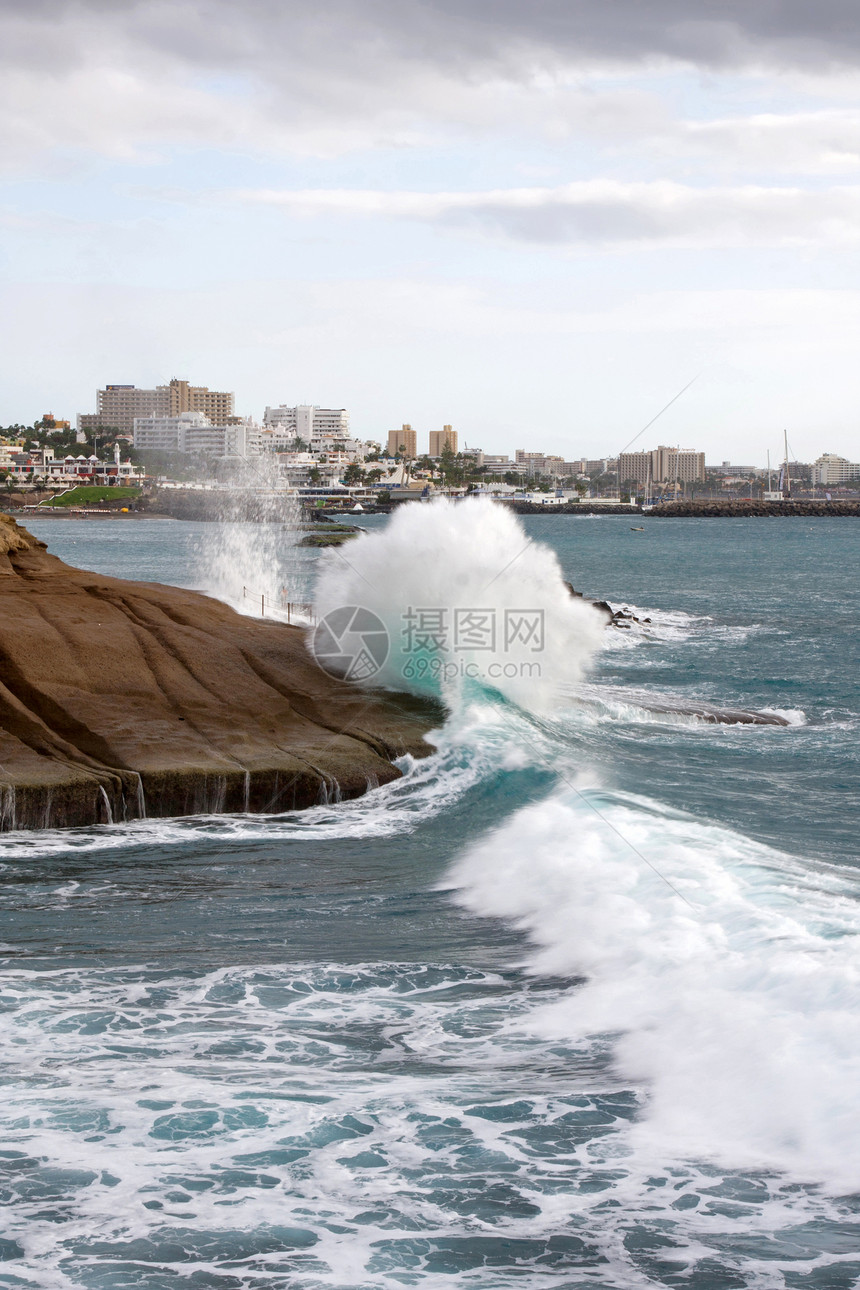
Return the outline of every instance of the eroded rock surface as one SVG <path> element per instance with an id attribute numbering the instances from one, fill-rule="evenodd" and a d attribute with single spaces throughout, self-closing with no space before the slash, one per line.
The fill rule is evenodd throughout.
<path id="1" fill-rule="evenodd" d="M 228 811 L 277 812 L 304 807 L 338 796 L 353 797 L 400 776 L 392 760 L 405 753 L 428 755 L 427 731 L 442 720 L 440 709 L 408 696 L 365 692 L 328 678 L 307 654 L 301 628 L 248 618 L 199 593 L 163 585 L 126 581 L 68 567 L 8 516 L 0 515 L 0 829 L 77 826 L 122 819 Z"/>

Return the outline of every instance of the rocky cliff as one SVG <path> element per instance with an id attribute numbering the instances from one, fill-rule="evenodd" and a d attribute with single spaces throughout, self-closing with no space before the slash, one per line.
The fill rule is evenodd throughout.
<path id="1" fill-rule="evenodd" d="M 366 693 L 334 680 L 319 670 L 307 653 L 301 628 L 247 618 L 199 593 L 162 585 L 129 582 L 68 567 L 7 516 L 0 515 L 0 829 L 78 826 L 127 819 L 227 811 L 277 812 L 304 807 L 336 796 L 353 797 L 400 775 L 392 760 L 405 752 L 420 756 L 432 751 L 423 736 L 442 716 L 433 706 L 408 697 Z"/>

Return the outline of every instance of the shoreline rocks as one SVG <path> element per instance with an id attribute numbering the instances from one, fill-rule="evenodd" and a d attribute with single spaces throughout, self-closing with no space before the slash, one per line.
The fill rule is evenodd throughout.
<path id="1" fill-rule="evenodd" d="M 786 719 L 776 714 L 744 709 L 723 708 L 702 702 L 694 705 L 686 705 L 670 700 L 648 697 L 641 701 L 644 708 L 655 713 L 671 713 L 696 717 L 710 724 L 736 724 L 786 726 L 790 724 Z M 564 582 L 571 597 L 584 599 L 602 614 L 606 626 L 629 631 L 632 624 L 651 625 L 650 617 L 640 618 L 625 607 L 614 611 L 608 602 L 591 600 L 576 590 L 570 582 Z"/>
<path id="2" fill-rule="evenodd" d="M 271 621 L 250 619 L 201 594 L 160 584 L 131 582 L 68 567 L 8 516 L 0 515 L 0 829 L 69 827 L 154 816 L 162 817 L 225 811 L 280 812 L 357 795 L 400 776 L 392 761 L 406 753 L 421 757 L 433 751 L 423 736 L 444 717 L 440 706 L 408 695 L 366 692 L 334 680 L 318 668 L 306 650 L 303 629 Z"/>

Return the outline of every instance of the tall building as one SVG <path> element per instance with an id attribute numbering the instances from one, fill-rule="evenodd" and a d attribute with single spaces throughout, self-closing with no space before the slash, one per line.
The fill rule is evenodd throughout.
<path id="1" fill-rule="evenodd" d="M 234 393 L 211 391 L 206 387 L 191 386 L 187 381 L 174 378 L 166 388 L 170 399 L 170 416 L 176 416 L 186 412 L 200 412 L 214 424 L 227 424 L 234 416 Z"/>
<path id="2" fill-rule="evenodd" d="M 446 448 L 455 454 L 458 452 L 458 434 L 453 430 L 451 425 L 444 425 L 442 431 L 430 431 L 429 436 L 429 457 L 434 458 L 440 458 Z"/>
<path id="3" fill-rule="evenodd" d="M 399 431 L 392 431 L 388 433 L 387 450 L 389 456 L 404 455 L 408 458 L 413 459 L 417 457 L 417 434 L 413 429 L 411 424 L 405 423 Z"/>
<path id="4" fill-rule="evenodd" d="M 187 412 L 199 412 L 214 424 L 228 424 L 234 417 L 234 394 L 190 385 L 188 381 L 175 378 L 169 384 L 151 389 L 143 389 L 130 385 L 108 385 L 96 394 L 97 410 L 94 414 L 77 414 L 77 428 L 79 432 L 89 431 L 116 430 L 122 433 L 133 434 L 135 418 L 175 417 Z"/>
<path id="5" fill-rule="evenodd" d="M 329 409 L 311 405 L 279 405 L 274 407 L 266 407 L 263 420 L 264 429 L 272 431 L 276 439 L 284 442 L 298 438 L 309 445 L 316 439 L 345 439 L 350 437 L 349 414 L 345 409 Z"/>
<path id="6" fill-rule="evenodd" d="M 703 452 L 664 446 L 653 450 L 618 454 L 618 478 L 621 485 L 633 480 L 640 484 L 671 484 L 677 482 L 685 483 L 705 480 L 705 456 Z"/>
<path id="7" fill-rule="evenodd" d="M 835 485 L 860 478 L 860 464 L 850 462 L 844 458 L 832 453 L 825 453 L 816 460 L 812 467 L 812 484 L 819 486 Z"/>

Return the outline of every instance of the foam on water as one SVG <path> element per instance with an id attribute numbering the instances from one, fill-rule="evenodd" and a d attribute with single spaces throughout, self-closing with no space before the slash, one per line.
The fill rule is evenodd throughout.
<path id="1" fill-rule="evenodd" d="M 679 1275 L 697 1287 L 777 1286 L 800 1265 L 814 1287 L 849 1286 L 837 1277 L 855 1249 L 841 1234 L 852 1207 L 738 1160 L 719 1164 L 719 1135 L 700 1156 L 678 1150 L 642 1075 L 649 1051 L 635 1053 L 632 1083 L 607 1024 L 635 1026 L 630 1003 L 588 998 L 592 985 L 543 974 L 533 962 L 532 974 L 405 962 L 236 966 L 191 977 L 147 969 L 7 972 L 0 1004 L 5 1015 L 2 1187 L 17 1285 L 57 1288 L 104 1285 L 158 1288 L 209 1283 L 240 1290 L 330 1287 L 353 1290 L 421 1284 L 437 1287 L 594 1284 L 608 1288 L 673 1283 Z M 592 979 L 605 980 L 605 962 L 616 953 L 606 933 L 586 965 Z M 656 997 L 650 1022 L 665 1040 L 665 999 Z M 673 935 L 663 960 L 684 957 L 684 933 Z M 576 1013 L 613 1004 L 611 1015 L 594 1023 Z M 662 984 L 645 966 L 643 992 Z M 749 1074 L 763 1043 L 742 1056 Z M 707 1085 L 718 1090 L 723 1061 Z M 701 1040 L 700 1023 L 685 1044 Z"/>
<path id="2" fill-rule="evenodd" d="M 731 624 L 716 622 L 711 615 L 692 614 L 679 610 L 667 610 L 645 607 L 625 602 L 608 602 L 613 610 L 632 614 L 638 621 L 624 620 L 624 625 L 606 634 L 605 648 L 612 650 L 636 649 L 643 644 L 663 644 L 677 642 L 689 646 L 721 644 L 739 645 L 763 628 L 758 624 Z"/>
<path id="3" fill-rule="evenodd" d="M 535 943 L 530 969 L 545 974 L 582 974 L 588 982 L 532 1020 L 537 1033 L 575 1041 L 610 1036 L 617 1070 L 647 1090 L 647 1112 L 633 1139 L 642 1161 L 716 1160 L 734 1167 L 785 1171 L 805 1182 L 819 1182 L 836 1191 L 860 1188 L 860 1125 L 855 1110 L 860 1078 L 860 912 L 850 893 L 819 882 L 800 863 L 727 830 L 669 813 L 654 803 L 564 790 L 548 801 L 526 808 L 463 857 L 451 875 L 462 902 L 474 912 L 513 919 Z"/>

